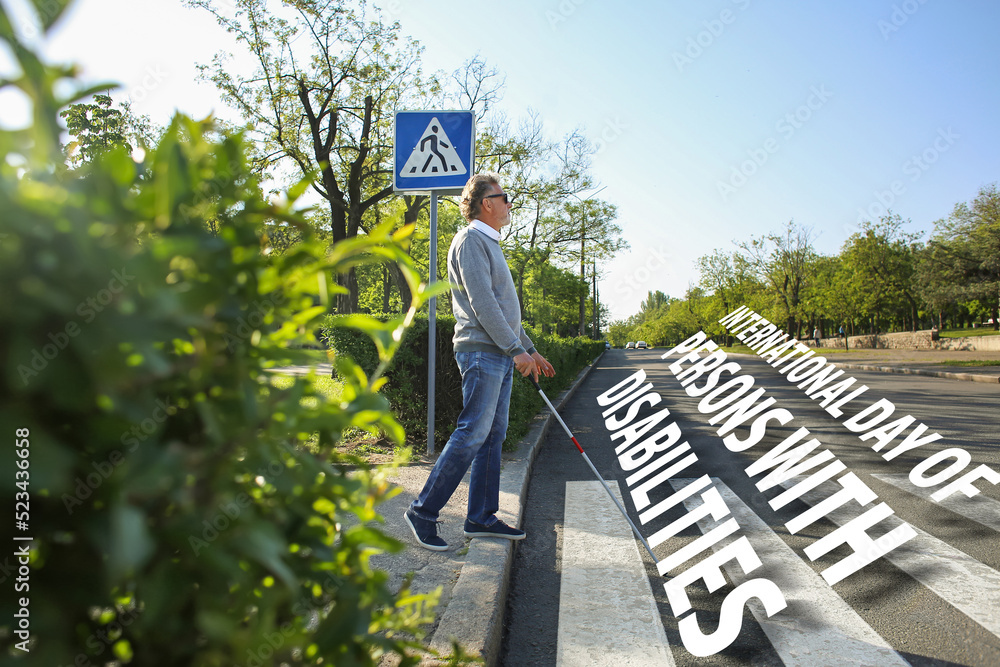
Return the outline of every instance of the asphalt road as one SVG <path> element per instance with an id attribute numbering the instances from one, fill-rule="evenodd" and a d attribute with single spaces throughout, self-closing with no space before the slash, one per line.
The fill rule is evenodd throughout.
<path id="1" fill-rule="evenodd" d="M 597 396 L 641 368 L 663 401 L 638 412 L 635 422 L 667 408 L 698 460 L 649 492 L 651 506 L 703 475 L 709 476 L 741 529 L 715 545 L 716 550 L 745 535 L 763 563 L 750 576 L 734 565 L 723 587 L 709 593 L 702 580 L 685 587 L 702 633 L 715 631 L 723 614 L 722 602 L 742 581 L 757 577 L 772 580 L 783 593 L 788 607 L 770 617 L 756 601 L 744 606 L 739 633 L 727 649 L 699 658 L 687 650 L 663 585 L 707 557 L 708 549 L 661 576 L 651 556 L 637 546 L 669 649 L 667 660 L 636 660 L 631 664 L 742 665 L 841 664 L 1000 665 L 1000 511 L 1000 487 L 979 480 L 979 497 L 935 503 L 906 482 L 911 469 L 936 451 L 959 447 L 972 455 L 969 470 L 982 463 L 1000 471 L 999 387 L 989 384 L 849 370 L 844 373 L 870 388 L 836 419 L 775 370 L 754 357 L 732 357 L 749 376 L 795 418 L 784 426 L 773 425 L 759 443 L 743 452 L 731 452 L 692 398 L 680 385 L 659 351 L 609 350 L 561 414 L 603 477 L 619 489 L 632 519 L 646 539 L 702 504 L 693 500 L 641 524 L 626 479 L 637 471 L 622 469 Z M 518 545 L 508 602 L 502 662 L 508 666 L 569 664 L 567 611 L 560 631 L 560 601 L 579 591 L 564 591 L 564 553 L 567 482 L 592 481 L 596 478 L 561 429 L 552 428 L 539 453 L 532 474 L 523 525 L 529 537 Z M 761 491 L 755 486 L 766 474 L 748 475 L 746 468 L 802 426 L 822 444 L 812 454 L 828 449 L 845 467 L 835 478 L 851 472 L 878 496 L 864 505 L 852 500 L 835 512 L 815 510 L 823 517 L 794 531 L 787 525 L 842 487 L 829 482 L 775 510 L 769 502 L 785 490 L 782 485 Z M 838 527 L 884 501 L 895 513 L 867 531 L 875 539 L 904 522 L 917 530 L 913 538 L 831 586 L 819 575 L 851 554 L 845 545 L 811 561 L 805 550 Z M 892 420 L 909 415 L 944 437 L 887 461 L 882 458 L 909 430 L 878 453 L 843 425 L 856 411 L 884 398 L 896 405 Z M 726 520 L 707 517 L 652 548 L 661 562 Z M 592 577 L 585 595 L 596 602 L 617 594 Z M 600 551 L 602 536 L 593 530 L 582 543 Z M 925 471 L 928 477 L 942 470 L 952 459 Z M 602 611 L 609 628 L 615 620 L 605 606 Z M 610 652 L 618 642 L 613 636 L 605 642 Z M 741 427 L 735 434 L 745 438 L 750 429 Z M 811 474 L 830 463 L 826 462 L 803 473 Z M 618 629 L 618 639 L 630 632 Z"/>

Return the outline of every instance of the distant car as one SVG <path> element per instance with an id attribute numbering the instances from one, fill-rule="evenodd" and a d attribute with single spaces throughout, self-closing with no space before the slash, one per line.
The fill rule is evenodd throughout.
<path id="1" fill-rule="evenodd" d="M 611 347 L 612 347 L 610 342 L 606 341 L 605 343 L 606 349 L 611 349 Z"/>
<path id="2" fill-rule="evenodd" d="M 635 346 L 636 349 L 648 349 L 647 343 L 644 341 L 638 341 Z"/>
<path id="3" fill-rule="evenodd" d="M 636 346 L 635 342 L 631 341 L 630 341 L 626 343 L 625 349 L 634 349 L 637 347 Z"/>

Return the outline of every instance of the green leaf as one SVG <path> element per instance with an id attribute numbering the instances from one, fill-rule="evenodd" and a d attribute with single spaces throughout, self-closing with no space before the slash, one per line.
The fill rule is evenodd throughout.
<path id="1" fill-rule="evenodd" d="M 296 584 L 296 577 L 287 564 L 283 561 L 283 557 L 288 553 L 286 544 L 276 529 L 262 522 L 258 522 L 252 531 L 239 541 L 246 556 L 264 565 L 289 588 L 294 588 Z"/>
<path id="2" fill-rule="evenodd" d="M 50 29 L 72 2 L 72 0 L 30 0 L 35 8 L 42 25 L 46 32 Z"/>
<path id="3" fill-rule="evenodd" d="M 108 568 L 112 579 L 130 576 L 141 568 L 154 551 L 155 545 L 147 528 L 145 515 L 137 508 L 118 504 L 111 509 L 110 554 Z"/>
<path id="4" fill-rule="evenodd" d="M 351 315 L 337 316 L 332 319 L 332 325 L 337 327 L 350 328 L 363 332 L 370 336 L 377 346 L 380 359 L 384 360 L 388 358 L 389 351 L 393 349 L 398 337 L 397 329 L 401 319 L 386 322 L 382 322 L 377 319 L 367 315 L 355 314 Z"/>

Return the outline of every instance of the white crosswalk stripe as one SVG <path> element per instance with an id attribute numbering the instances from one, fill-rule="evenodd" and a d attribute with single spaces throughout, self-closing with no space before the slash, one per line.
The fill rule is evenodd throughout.
<path id="1" fill-rule="evenodd" d="M 788 607 L 768 618 L 759 600 L 753 599 L 747 605 L 786 666 L 813 667 L 817 666 L 866 665 L 892 666 L 909 664 L 876 632 L 810 567 L 726 485 L 717 478 L 713 478 L 715 488 L 719 491 L 740 527 L 742 535 L 746 535 L 764 564 L 748 576 L 740 567 L 730 563 L 724 567 L 735 586 L 755 577 L 762 577 L 775 582 L 784 594 Z M 716 522 L 709 518 L 697 522 L 702 533 L 708 532 Z M 688 479 L 670 480 L 675 490 L 683 488 L 693 481 Z M 689 512 L 701 503 L 695 499 L 687 499 L 685 505 Z M 715 544 L 714 550 L 719 551 L 726 543 Z"/>
<path id="2" fill-rule="evenodd" d="M 584 665 L 616 667 L 653 665 L 671 667 L 675 665 L 635 539 L 627 523 L 598 481 L 566 483 L 557 654 L 557 664 L 566 667 Z M 610 479 L 609 484 L 621 501 L 617 483 Z"/>
<path id="3" fill-rule="evenodd" d="M 968 555 L 914 526 L 918 535 L 886 554 L 884 558 L 932 591 L 942 599 L 976 622 L 993 635 L 1000 637 L 1000 615 L 996 614 L 996 604 L 1000 597 L 1000 573 Z M 828 483 L 803 495 L 801 499 L 806 503 L 814 506 L 828 498 L 837 487 Z M 841 507 L 827 514 L 826 518 L 838 525 L 843 525 L 855 517 L 856 513 L 850 507 Z M 892 529 L 904 522 L 892 514 L 879 524 Z M 782 487 L 789 488 L 806 477 L 797 477 L 781 482 Z"/>
<path id="4" fill-rule="evenodd" d="M 994 530 L 1000 533 L 1000 501 L 986 497 L 981 494 L 970 498 L 961 493 L 955 493 L 936 504 L 962 516 Z M 922 499 L 929 500 L 931 495 L 939 487 L 925 488 L 918 487 L 910 482 L 908 474 L 872 474 L 876 479 L 892 485 Z"/>
<path id="5" fill-rule="evenodd" d="M 557 654 L 557 665 L 663 665 L 671 667 L 675 664 L 650 583 L 634 536 L 598 481 L 568 482 L 566 487 Z M 747 605 L 782 662 L 789 667 L 857 665 L 904 666 L 910 663 L 861 617 L 824 579 L 721 480 L 712 477 L 713 484 L 764 564 L 749 575 L 732 562 L 724 567 L 734 586 L 756 577 L 772 580 L 781 590 L 789 606 L 768 618 L 759 600 L 751 599 Z M 1000 595 L 1000 572 L 914 526 L 917 535 L 885 555 L 885 559 L 990 633 L 1000 639 L 1000 617 L 994 612 Z M 1000 503 L 987 497 L 961 498 L 941 504 L 948 509 L 990 528 L 1000 530 Z M 910 483 L 905 475 L 875 475 L 878 479 L 923 499 L 930 494 Z M 799 500 L 814 508 L 839 488 L 829 482 L 803 494 Z M 858 516 L 848 505 L 824 516 L 840 527 Z M 893 514 L 878 524 L 888 532 L 904 522 Z M 720 523 L 709 516 L 696 524 L 703 535 Z M 669 480 L 675 491 L 687 487 L 694 479 Z M 700 506 L 700 499 L 690 498 L 683 503 L 688 513 Z M 794 477 L 780 484 L 788 489 L 806 477 Z M 725 540 L 712 547 L 717 553 L 732 540 Z M 610 482 L 615 494 L 621 499 L 618 484 Z"/>

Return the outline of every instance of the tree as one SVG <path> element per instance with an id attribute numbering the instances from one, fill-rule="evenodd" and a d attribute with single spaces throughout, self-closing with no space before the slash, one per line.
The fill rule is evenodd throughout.
<path id="1" fill-rule="evenodd" d="M 672 345 L 701 330 L 707 330 L 713 321 L 719 318 L 705 309 L 711 302 L 700 288 L 692 287 L 686 293 L 684 299 L 670 299 L 644 319 L 642 311 L 628 320 L 632 325 L 630 340 L 644 340 L 654 346 Z"/>
<path id="2" fill-rule="evenodd" d="M 945 329 L 945 317 L 958 314 L 963 296 L 962 277 L 950 260 L 950 256 L 946 250 L 932 240 L 918 252 L 916 257 L 914 282 L 921 301 L 937 315 L 937 325 L 939 329 Z"/>
<path id="3" fill-rule="evenodd" d="M 734 308 L 734 293 L 736 279 L 732 256 L 717 249 L 710 254 L 700 257 L 697 262 L 700 275 L 699 285 L 710 294 L 715 295 L 721 302 L 722 310 L 728 313 Z"/>
<path id="4" fill-rule="evenodd" d="M 804 287 L 809 277 L 807 270 L 810 258 L 814 255 L 811 229 L 798 226 L 790 220 L 783 231 L 736 244 L 742 251 L 749 267 L 760 280 L 770 287 L 780 314 L 786 321 L 785 331 L 798 337 L 801 333 L 800 304 Z"/>
<path id="5" fill-rule="evenodd" d="M 647 298 L 640 303 L 640 316 L 646 319 L 655 314 L 670 303 L 671 299 L 661 291 L 647 291 Z"/>
<path id="6" fill-rule="evenodd" d="M 331 240 L 334 244 L 371 230 L 365 216 L 373 207 L 391 195 L 391 129 L 394 110 L 425 95 L 435 95 L 440 89 L 436 79 L 423 80 L 420 65 L 420 48 L 415 41 L 401 36 L 399 23 L 384 23 L 378 11 L 358 2 L 356 6 L 343 0 L 292 0 L 274 12 L 258 0 L 230 0 L 231 13 L 211 0 L 187 0 L 188 5 L 208 9 L 222 26 L 248 48 L 256 60 L 257 70 L 248 76 L 228 72 L 226 55 L 216 54 L 211 65 L 200 65 L 201 75 L 216 84 L 226 102 L 238 109 L 246 120 L 248 133 L 260 145 L 256 168 L 262 171 L 290 166 L 301 177 L 314 177 L 311 188 L 326 202 L 330 217 Z M 336 309 L 343 314 L 358 310 L 358 286 L 354 269 L 337 278 L 344 291 L 338 296 Z"/>
<path id="7" fill-rule="evenodd" d="M 563 269 L 546 262 L 533 264 L 526 277 L 528 300 L 526 305 L 532 314 L 532 323 L 541 328 L 543 333 L 553 332 L 561 336 L 574 336 L 578 325 L 576 308 L 582 295 L 584 299 L 588 291 L 587 286 L 571 271 Z"/>
<path id="8" fill-rule="evenodd" d="M 977 299 L 988 305 L 992 315 L 994 329 L 1000 330 L 1000 191 L 995 183 L 983 187 L 972 202 L 957 204 L 948 218 L 935 223 L 935 232 L 930 242 L 931 250 L 928 260 L 938 265 L 938 270 L 949 274 L 961 289 L 962 296 L 967 300 Z"/>
<path id="9" fill-rule="evenodd" d="M 732 345 L 732 337 L 725 328 L 717 324 L 717 320 L 733 310 L 745 305 L 758 312 L 764 314 L 769 310 L 773 310 L 773 298 L 764 284 L 759 280 L 746 257 L 738 252 L 726 253 L 717 249 L 710 254 L 700 257 L 697 263 L 700 274 L 699 287 L 711 298 L 707 301 L 712 304 L 713 319 L 706 332 L 723 336 L 726 345 Z"/>
<path id="10" fill-rule="evenodd" d="M 622 237 L 620 227 L 614 223 L 617 217 L 617 207 L 601 200 L 589 198 L 581 201 L 564 203 L 558 216 L 554 217 L 552 233 L 548 240 L 552 251 L 552 256 L 558 260 L 579 262 L 580 280 L 586 285 L 586 268 L 588 263 L 603 261 L 628 248 L 628 243 Z M 587 292 L 580 295 L 578 314 L 578 335 L 585 336 Z"/>
<path id="11" fill-rule="evenodd" d="M 490 65 L 477 53 L 452 73 L 437 95 L 445 99 L 444 106 L 472 110 L 477 118 L 476 147 L 476 160 L 481 172 L 485 162 L 495 171 L 506 168 L 511 163 L 516 164 L 538 153 L 540 125 L 532 132 L 505 142 L 502 147 L 497 146 L 496 135 L 504 133 L 506 126 L 502 118 L 498 126 L 491 113 L 491 106 L 501 99 L 505 79 L 496 68 Z M 402 196 L 402 225 L 417 225 L 425 214 L 429 223 L 429 194 L 407 193 Z M 388 312 L 390 277 L 399 293 L 398 302 L 401 306 L 409 302 L 408 284 L 395 265 L 388 265 L 383 268 L 383 312 Z M 447 248 L 455 229 L 449 231 L 441 227 L 446 217 L 439 208 L 438 231 L 440 248 Z M 387 208 L 389 216 L 398 206 L 390 200 L 374 207 L 376 220 L 383 215 L 381 208 Z M 440 251 L 437 277 L 447 274 L 444 264 L 446 253 Z M 450 312 L 450 303 L 446 300 L 438 303 L 444 312 Z M 456 204 L 451 198 L 440 198 L 439 204 Z M 410 247 L 416 249 L 422 246 L 415 244 Z M 428 266 L 428 281 L 432 275 Z M 429 264 L 429 254 L 424 258 Z M 415 238 L 423 237 L 418 233 Z"/>
<path id="12" fill-rule="evenodd" d="M 128 102 L 121 103 L 118 108 L 112 107 L 112 98 L 105 94 L 95 94 L 92 103 L 80 103 L 72 104 L 58 114 L 66 121 L 67 130 L 72 138 L 64 147 L 68 163 L 75 168 L 93 162 L 99 155 L 108 151 L 115 147 L 121 147 L 131 154 L 135 148 L 153 143 L 153 131 L 147 116 L 136 117 L 133 113 Z"/>
<path id="13" fill-rule="evenodd" d="M 624 347 L 628 340 L 632 340 L 630 337 L 632 327 L 625 321 L 621 320 L 617 320 L 610 323 L 607 329 L 607 340 L 615 347 Z"/>
<path id="14" fill-rule="evenodd" d="M 321 239 L 329 243 L 330 232 L 327 218 L 322 212 L 314 210 L 303 216 L 307 224 L 303 226 L 290 225 L 281 220 L 267 220 L 263 222 L 262 235 L 262 243 L 267 249 L 268 254 L 274 256 L 281 256 L 288 252 L 305 238 Z"/>
<path id="15" fill-rule="evenodd" d="M 842 263 L 839 256 L 824 256 L 816 255 L 810 262 L 809 273 L 811 277 L 803 291 L 801 306 L 804 317 L 820 330 L 821 336 L 828 336 L 838 331 L 840 325 L 846 321 L 838 288 L 838 273 L 841 269 Z"/>
<path id="16" fill-rule="evenodd" d="M 574 131 L 558 142 L 545 143 L 543 150 L 523 163 L 514 176 L 514 181 L 508 189 L 514 191 L 515 211 L 524 211 L 526 216 L 514 216 L 515 222 L 506 230 L 505 239 L 522 308 L 522 316 L 526 318 L 524 287 L 525 273 L 531 266 L 549 261 L 555 246 L 562 241 L 556 236 L 560 224 L 558 214 L 567 197 L 573 197 L 592 186 L 589 170 L 592 146 L 579 132 Z M 542 132 L 539 124 L 536 131 L 530 132 L 522 127 L 522 136 L 526 139 Z M 554 154 L 554 159 L 541 159 Z"/>
<path id="17" fill-rule="evenodd" d="M 868 319 L 873 332 L 887 329 L 890 323 L 904 324 L 909 319 L 911 329 L 916 331 L 918 318 L 918 297 L 912 281 L 915 269 L 915 254 L 920 249 L 916 241 L 920 235 L 903 231 L 904 220 L 890 212 L 874 223 L 869 221 L 863 222 L 860 230 L 848 239 L 841 254 L 843 270 L 848 271 L 859 306 L 859 315 Z"/>

